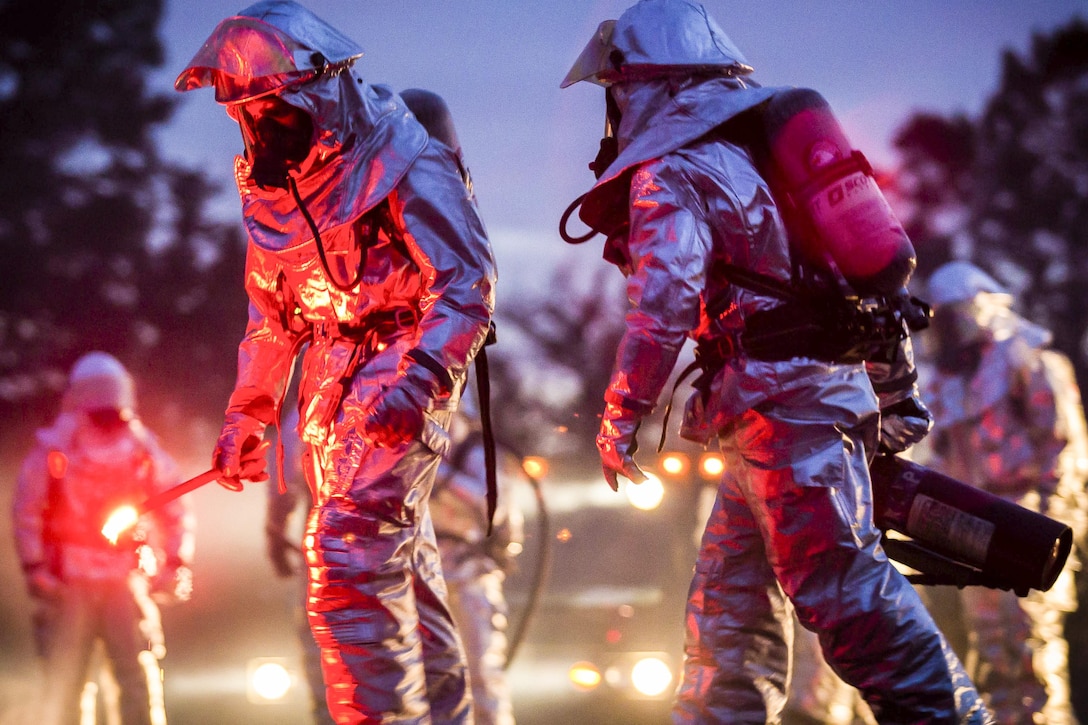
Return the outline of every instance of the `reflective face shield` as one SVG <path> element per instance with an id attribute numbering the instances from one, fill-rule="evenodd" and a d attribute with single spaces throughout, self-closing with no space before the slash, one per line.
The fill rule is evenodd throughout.
<path id="1" fill-rule="evenodd" d="M 1009 318 L 1012 299 L 1007 293 L 979 292 L 969 299 L 935 305 L 931 326 L 937 343 L 937 363 L 942 369 L 950 371 L 972 370 L 977 363 L 980 347 L 1001 324 L 1001 320 Z"/>
<path id="2" fill-rule="evenodd" d="M 980 323 L 981 310 L 975 300 L 973 299 L 936 306 L 933 313 L 932 326 L 942 349 L 953 351 L 968 347 L 978 342 L 981 336 L 983 327 Z"/>
<path id="3" fill-rule="evenodd" d="M 328 65 L 326 58 L 320 53 L 307 48 L 274 26 L 253 18 L 233 17 L 221 22 L 176 80 L 175 87 L 179 92 L 210 86 L 214 87 L 216 101 L 225 104 L 240 103 L 312 80 L 322 73 Z"/>
<path id="4" fill-rule="evenodd" d="M 308 155 L 313 144 L 314 126 L 311 117 L 304 111 L 286 102 L 274 95 L 265 95 L 247 102 L 228 106 L 228 114 L 239 123 L 245 145 L 247 158 L 251 165 L 250 178 L 262 188 L 287 188 L 288 171 L 298 168 Z"/>
<path id="5" fill-rule="evenodd" d="M 612 43 L 612 38 L 616 24 L 616 20 L 607 20 L 602 22 L 560 85 L 562 89 L 581 81 L 587 81 L 606 86 L 618 77 L 618 66 L 612 63 L 612 53 L 616 50 Z"/>

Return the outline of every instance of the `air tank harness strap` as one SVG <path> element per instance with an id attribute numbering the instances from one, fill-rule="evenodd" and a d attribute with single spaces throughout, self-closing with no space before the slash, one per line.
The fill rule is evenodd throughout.
<path id="1" fill-rule="evenodd" d="M 384 309 L 378 309 L 366 313 L 357 321 L 347 323 L 331 321 L 314 322 L 312 328 L 314 341 L 327 341 L 335 339 L 348 339 L 372 351 L 381 343 L 386 343 L 407 331 L 414 330 L 419 320 L 419 313 L 412 307 L 395 307 Z"/>
<path id="2" fill-rule="evenodd" d="M 474 361 L 476 377 L 481 429 L 484 449 L 487 492 L 486 496 L 487 510 L 487 535 L 491 536 L 493 529 L 493 521 L 497 505 L 498 492 L 497 475 L 497 461 L 496 444 L 492 424 L 490 400 L 490 376 L 486 348 L 497 342 L 496 329 L 493 321 L 489 327 L 484 343 L 479 350 Z"/>
<path id="3" fill-rule="evenodd" d="M 834 289 L 801 291 L 771 276 L 721 261 L 716 267 L 731 283 L 759 294 L 780 299 L 782 304 L 746 315 L 743 331 L 720 331 L 697 340 L 694 361 L 681 374 L 675 383 L 665 411 L 659 450 L 663 450 L 672 400 L 679 385 L 696 369 L 704 371 L 693 385 L 701 387 L 728 362 L 744 358 L 765 361 L 783 361 L 801 357 L 833 363 L 894 362 L 909 328 L 918 329 L 928 323 L 928 306 L 909 296 L 861 298 L 848 296 Z M 708 318 L 716 321 L 729 306 L 731 299 L 726 293 L 706 302 Z"/>

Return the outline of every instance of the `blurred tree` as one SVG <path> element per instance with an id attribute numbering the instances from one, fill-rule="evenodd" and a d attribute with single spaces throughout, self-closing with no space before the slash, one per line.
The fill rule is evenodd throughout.
<path id="1" fill-rule="evenodd" d="M 603 262 L 588 284 L 575 282 L 578 278 L 568 266 L 554 271 L 547 295 L 540 297 L 520 297 L 504 304 L 498 313 L 498 340 L 492 360 L 495 429 L 502 431 L 505 439 L 522 451 L 549 454 L 556 469 L 578 475 L 600 470 L 595 441 L 614 356 L 623 328 L 624 299 L 621 275 Z"/>
<path id="2" fill-rule="evenodd" d="M 975 130 L 971 121 L 961 115 L 950 119 L 928 114 L 921 114 L 911 118 L 897 134 L 896 143 L 902 155 L 900 168 L 894 179 L 894 192 L 901 195 L 905 208 L 900 210 L 906 231 L 915 244 L 919 260 L 918 274 L 925 276 L 955 255 L 957 237 L 966 223 L 975 157 Z"/>
<path id="3" fill-rule="evenodd" d="M 950 258 L 969 259 L 989 271 L 1014 293 L 1022 313 L 1054 332 L 1054 345 L 1074 361 L 1081 390 L 1088 390 L 1088 306 L 1084 290 L 1088 275 L 1088 24 L 1079 18 L 1047 35 L 1037 34 L 1026 57 L 1006 51 L 999 86 L 978 120 L 920 115 L 908 120 L 895 139 L 904 159 L 897 190 L 907 202 L 904 217 L 919 252 L 921 278 Z M 1088 629 L 1088 575 L 1078 574 L 1079 607 L 1066 621 L 1073 705 L 1083 722 L 1088 712 Z"/>
<path id="4" fill-rule="evenodd" d="M 18 422 L 27 432 L 52 414 L 71 362 L 88 349 L 101 348 L 119 356 L 138 377 L 143 413 L 160 430 L 184 431 L 178 419 L 218 414 L 233 381 L 235 347 L 244 325 L 244 294 L 240 285 L 244 248 L 237 230 L 207 221 L 207 202 L 215 191 L 200 174 L 169 165 L 160 157 L 152 134 L 172 113 L 172 99 L 146 89 L 146 74 L 164 60 L 157 30 L 163 7 L 160 0 L 39 0 L 0 2 L 0 139 L 0 249 L 5 260 L 4 284 L 0 288 L 0 423 Z"/>
<path id="5" fill-rule="evenodd" d="M 920 277 L 950 258 L 968 258 L 990 271 L 1015 294 L 1026 316 L 1054 331 L 1056 347 L 1073 358 L 1082 387 L 1088 382 L 1088 314 L 1083 288 L 1088 276 L 1088 24 L 1078 18 L 1049 34 L 1037 34 L 1025 57 L 1006 51 L 999 86 L 978 120 L 921 115 L 911 118 L 897 134 L 896 144 L 905 159 L 897 189 L 907 202 L 904 218 L 920 252 Z"/>

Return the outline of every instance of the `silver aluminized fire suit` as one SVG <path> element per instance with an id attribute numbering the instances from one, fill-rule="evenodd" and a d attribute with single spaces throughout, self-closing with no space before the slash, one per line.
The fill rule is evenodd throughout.
<path id="1" fill-rule="evenodd" d="M 158 661 L 165 654 L 157 606 L 149 595 L 149 579 L 138 567 L 140 560 L 133 538 L 113 546 L 100 531 L 115 507 L 135 504 L 179 482 L 177 466 L 152 433 L 135 417 L 133 382 L 119 361 L 105 353 L 92 351 L 74 364 L 60 414 L 51 426 L 38 430 L 33 448 L 22 463 L 14 499 L 14 525 L 16 549 L 36 605 L 36 634 L 44 668 L 43 707 L 35 722 L 45 725 L 66 725 L 79 721 L 84 683 L 96 675 L 89 671 L 96 642 L 101 641 L 119 689 L 120 719 L 126 725 L 165 721 Z M 140 536 L 157 558 L 155 580 L 166 594 L 174 594 L 174 578 L 180 574 L 188 586 L 187 567 L 192 555 L 191 517 L 183 500 L 175 500 L 144 517 L 139 525 Z"/>
<path id="2" fill-rule="evenodd" d="M 175 84 L 180 90 L 211 85 L 247 135 L 247 156 L 237 158 L 236 169 L 249 243 L 245 285 L 250 298 L 248 327 L 240 346 L 238 377 L 214 460 L 227 479 L 237 472 L 245 450 L 274 418 L 296 347 L 309 339 L 300 377 L 301 435 L 306 445 L 304 468 L 316 502 L 304 535 L 310 582 L 308 605 L 311 628 L 321 647 L 329 708 L 336 722 L 457 723 L 472 721 L 462 648 L 449 614 L 427 500 L 439 460 L 449 446 L 447 427 L 461 393 L 467 369 L 486 338 L 493 308 L 495 273 L 489 242 L 452 150 L 429 137 L 399 98 L 385 86 L 365 84 L 350 68 L 361 52 L 355 44 L 296 3 L 274 0 L 257 4 L 222 22 Z M 289 162 L 282 187 L 261 182 L 256 171 L 268 147 L 278 144 Z M 289 119 L 288 131 L 313 124 L 298 157 L 296 144 L 261 134 L 280 119 Z"/>
<path id="3" fill-rule="evenodd" d="M 310 629 L 306 612 L 309 584 L 302 558 L 301 538 L 296 530 L 296 513 L 303 522 L 307 518 L 312 505 L 312 497 L 302 469 L 302 444 L 296 432 L 298 420 L 297 409 L 293 407 L 285 413 L 280 432 L 284 454 L 281 478 L 285 490 L 270 486 L 266 489 L 267 503 L 265 522 L 266 552 L 277 576 L 287 579 L 294 578 L 299 586 L 299 598 L 295 625 L 302 656 L 304 678 L 311 695 L 312 725 L 332 725 L 333 721 L 327 707 L 321 661 L 321 652 Z"/>
<path id="4" fill-rule="evenodd" d="M 685 435 L 706 439 L 717 436 L 727 465 L 703 538 L 688 601 L 685 671 L 672 716 L 677 723 L 777 723 L 785 701 L 791 640 L 791 602 L 802 625 L 818 633 L 824 654 L 843 678 L 858 687 L 882 723 L 987 722 L 987 715 L 973 686 L 912 587 L 887 561 L 873 519 L 868 463 L 881 433 L 881 408 L 915 394 L 908 337 L 895 366 L 873 367 L 887 398 L 878 401 L 865 366 L 799 356 L 777 361 L 730 356 L 688 404 Z M 581 217 L 595 229 L 611 232 L 604 254 L 627 274 L 630 306 L 611 381 L 599 441 L 606 478 L 615 486 L 617 473 L 638 482 L 643 476 L 632 458 L 638 424 L 651 411 L 687 337 L 702 341 L 715 332 L 706 301 L 729 295 L 718 329 L 740 331 L 754 312 L 777 306 L 781 301 L 734 285 L 715 266 L 724 261 L 790 282 L 790 247 L 774 200 L 745 148 L 710 130 L 768 98 L 774 89 L 753 88 L 740 77 L 751 70 L 701 5 L 683 0 L 643 0 L 612 23 L 604 23 L 563 84 L 591 78 L 605 85 L 615 105 L 619 153 L 582 204 Z M 617 205 L 625 205 L 628 227 L 614 221 Z M 911 442 L 929 429 L 925 422 L 900 444 Z"/>
<path id="5" fill-rule="evenodd" d="M 1079 545 L 1083 547 L 1087 512 L 1085 486 L 1088 475 L 1088 437 L 1080 394 L 1067 356 L 1049 348 L 1050 332 L 1022 318 L 1011 309 L 1012 298 L 992 277 L 966 261 L 943 264 L 929 279 L 929 294 L 934 306 L 935 367 L 922 382 L 936 419 L 935 431 L 926 448 L 932 456 L 925 462 L 934 469 L 1070 525 Z M 1076 546 L 1053 587 L 1045 592 L 1033 590 L 1023 599 L 1010 592 L 973 586 L 958 591 L 962 627 L 967 631 L 973 679 L 999 722 L 1065 725 L 1077 722 L 1071 708 L 1065 616 L 1078 608 L 1074 574 L 1080 567 Z"/>
<path id="6" fill-rule="evenodd" d="M 486 502 L 486 472 L 483 436 L 479 430 L 471 429 L 463 432 L 455 430 L 451 456 L 440 465 L 430 503 L 445 579 L 450 593 L 450 607 L 463 642 L 469 668 L 476 725 L 513 725 L 515 721 L 510 687 L 507 676 L 509 608 L 504 587 L 505 579 L 523 540 L 523 518 L 512 497 L 513 477 L 521 473 L 520 462 L 500 446 L 498 479 L 499 495 L 490 536 Z M 455 427 L 470 427 L 467 416 L 458 415 Z"/>

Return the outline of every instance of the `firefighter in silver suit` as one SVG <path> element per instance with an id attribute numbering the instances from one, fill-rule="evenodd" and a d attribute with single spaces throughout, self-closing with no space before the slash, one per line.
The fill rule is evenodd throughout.
<path id="1" fill-rule="evenodd" d="M 165 722 L 159 663 L 165 652 L 157 606 L 150 594 L 159 593 L 167 599 L 186 599 L 191 589 L 192 520 L 186 503 L 178 499 L 142 518 L 134 535 L 113 545 L 100 531 L 115 508 L 135 504 L 178 483 L 178 467 L 136 415 L 134 383 L 126 368 L 110 354 L 95 351 L 80 357 L 71 370 L 60 413 L 50 426 L 39 430 L 19 473 L 14 501 L 16 547 L 30 593 L 38 607 L 35 617 L 37 641 L 44 668 L 42 710 L 35 722 L 45 725 L 71 725 L 80 721 L 81 693 L 88 678 L 96 642 L 101 642 L 119 690 L 118 712 L 123 725 Z"/>
<path id="2" fill-rule="evenodd" d="M 513 705 L 507 676 L 509 611 L 504 582 L 523 543 L 523 517 L 513 498 L 513 483 L 521 472 L 520 461 L 500 445 L 498 452 L 498 503 L 489 534 L 486 500 L 486 465 L 483 434 L 473 418 L 458 412 L 452 429 L 454 442 L 451 455 L 440 465 L 430 502 L 444 573 L 450 595 L 450 607 L 463 641 L 469 667 L 476 725 L 514 725 Z"/>
<path id="3" fill-rule="evenodd" d="M 431 138 L 399 97 L 386 86 L 365 83 L 352 68 L 362 52 L 355 43 L 294 2 L 267 0 L 221 22 L 174 84 L 181 91 L 209 85 L 241 128 L 246 150 L 234 163 L 249 246 L 244 282 L 250 299 L 248 328 L 240 345 L 237 381 L 213 458 L 225 485 L 236 488 L 267 425 L 275 421 L 296 350 L 308 342 L 298 382 L 304 469 L 315 502 L 304 535 L 309 577 L 308 617 L 321 650 L 328 708 L 336 722 L 461 723 L 472 721 L 462 648 L 448 611 L 431 519 L 426 504 L 438 462 L 449 448 L 448 424 L 461 395 L 467 369 L 486 339 L 493 309 L 495 274 L 490 244 L 453 150 Z"/>
<path id="4" fill-rule="evenodd" d="M 783 303 L 777 297 L 728 282 L 722 262 L 789 285 L 792 259 L 782 219 L 746 148 L 713 130 L 777 92 L 750 82 L 751 67 L 701 5 L 685 0 L 642 0 L 616 20 L 603 23 L 562 84 L 588 79 L 604 85 L 618 152 L 581 205 L 581 219 L 608 235 L 604 256 L 625 272 L 630 303 L 597 441 L 606 480 L 615 488 L 618 475 L 637 483 L 645 477 L 633 459 L 640 422 L 651 412 L 687 338 L 724 353 L 718 366 L 707 364 L 686 409 L 682 435 L 707 442 L 716 437 L 727 464 L 703 537 L 687 605 L 684 673 L 672 714 L 675 723 L 778 723 L 786 698 L 792 633 L 791 606 L 803 626 L 818 633 L 824 656 L 843 678 L 859 689 L 881 723 L 988 722 L 988 716 L 969 678 L 910 584 L 887 560 L 873 518 L 868 462 L 880 443 L 901 451 L 925 435 L 931 424 L 915 385 L 909 335 L 902 338 L 894 363 L 864 364 L 817 358 L 801 347 L 756 352 L 715 343 L 712 336 L 731 331 L 736 341 L 760 314 Z M 726 298 L 720 317 L 707 315 L 707 301 Z"/>
<path id="5" fill-rule="evenodd" d="M 1087 517 L 1085 482 L 1088 477 L 1088 438 L 1080 395 L 1068 357 L 1049 347 L 1051 333 L 1012 311 L 1013 297 L 985 271 L 967 261 L 953 261 L 939 267 L 929 279 L 929 299 L 934 307 L 932 373 L 923 383 L 936 420 L 934 435 L 927 443 L 929 467 L 1070 525 L 1078 545 L 1083 546 Z M 1078 606 L 1073 577 L 1079 565 L 1076 546 L 1055 584 L 1046 593 L 1034 590 L 1022 599 L 1011 592 L 972 586 L 958 591 L 962 624 L 968 636 L 969 653 L 965 657 L 981 694 L 1000 723 L 1041 723 L 1064 725 L 1077 722 L 1071 708 L 1064 618 Z"/>
<path id="6" fill-rule="evenodd" d="M 292 406 L 285 414 L 281 438 L 284 455 L 282 472 L 283 492 L 273 485 L 266 488 L 265 539 L 267 556 L 277 576 L 284 579 L 295 579 L 300 588 L 296 618 L 296 630 L 301 650 L 304 678 L 311 695 L 312 725 L 334 725 L 325 700 L 325 689 L 321 666 L 321 654 L 309 626 L 306 615 L 306 603 L 308 596 L 308 580 L 301 562 L 302 549 L 297 518 L 304 521 L 311 508 L 311 494 L 302 471 L 301 441 L 295 432 L 298 420 L 297 408 Z"/>

